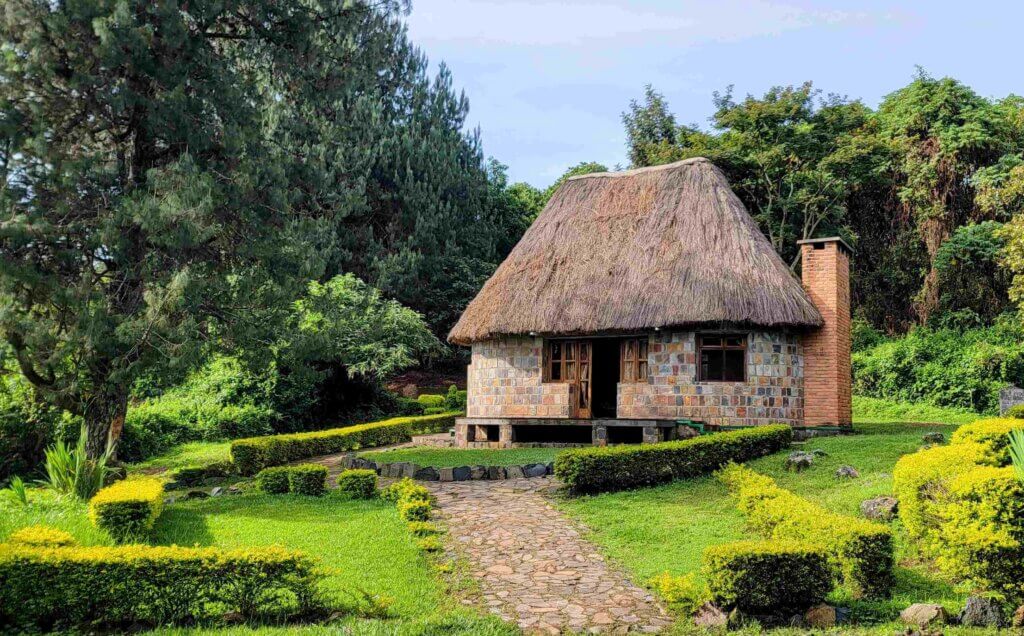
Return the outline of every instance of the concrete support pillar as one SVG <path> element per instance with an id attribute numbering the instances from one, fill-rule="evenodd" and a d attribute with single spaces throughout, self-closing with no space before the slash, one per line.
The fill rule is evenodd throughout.
<path id="1" fill-rule="evenodd" d="M 508 448 L 512 446 L 513 438 L 512 424 L 499 424 L 499 447 L 504 448 Z"/>
<path id="2" fill-rule="evenodd" d="M 592 444 L 595 446 L 607 446 L 608 436 L 607 426 L 603 425 L 594 425 L 592 428 Z"/>
<path id="3" fill-rule="evenodd" d="M 644 426 L 642 433 L 643 436 L 642 441 L 646 444 L 652 444 L 660 441 L 659 428 L 655 426 Z"/>
<path id="4" fill-rule="evenodd" d="M 455 447 L 464 448 L 468 446 L 470 425 L 463 422 L 456 422 L 455 429 Z"/>

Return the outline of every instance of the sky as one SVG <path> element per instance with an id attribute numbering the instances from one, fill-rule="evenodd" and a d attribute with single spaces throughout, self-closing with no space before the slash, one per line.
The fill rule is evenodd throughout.
<path id="1" fill-rule="evenodd" d="M 885 95 L 909 83 L 919 65 L 934 77 L 954 76 L 988 98 L 1024 93 L 1024 2 L 964 1 L 883 2 L 878 0 L 700 0 L 415 0 L 407 20 L 411 37 L 436 66 L 443 61 L 451 68 L 456 88 L 464 90 L 470 101 L 469 127 L 480 127 L 485 153 L 509 166 L 509 178 L 545 188 L 569 167 L 583 161 L 598 161 L 611 167 L 628 163 L 621 115 L 632 99 L 642 99 L 644 85 L 651 84 L 665 96 L 678 122 L 709 128 L 713 93 L 734 85 L 735 96 L 759 95 L 774 85 L 797 85 L 809 80 L 824 92 L 858 98 L 874 108 Z"/>

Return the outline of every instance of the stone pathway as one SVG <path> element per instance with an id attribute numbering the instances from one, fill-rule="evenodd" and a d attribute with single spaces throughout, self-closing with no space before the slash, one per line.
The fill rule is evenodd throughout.
<path id="1" fill-rule="evenodd" d="M 516 623 L 528 634 L 558 634 L 567 632 L 612 633 L 657 633 L 674 622 L 652 596 L 607 564 L 595 547 L 581 537 L 578 530 L 544 498 L 544 492 L 556 484 L 550 477 L 519 480 L 425 483 L 437 497 L 440 516 L 447 525 L 454 549 L 469 562 L 473 574 L 481 583 L 483 602 L 490 611 Z"/>

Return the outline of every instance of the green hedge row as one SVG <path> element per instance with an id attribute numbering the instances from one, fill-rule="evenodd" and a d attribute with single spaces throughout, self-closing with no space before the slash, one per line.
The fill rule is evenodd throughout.
<path id="1" fill-rule="evenodd" d="M 832 589 L 834 576 L 827 556 L 821 547 L 801 542 L 772 540 L 768 541 L 741 541 L 712 546 L 706 549 L 703 555 L 703 567 L 712 599 L 721 606 L 751 614 L 760 614 L 787 611 L 800 612 L 823 601 Z"/>
<path id="2" fill-rule="evenodd" d="M 327 467 L 317 464 L 301 464 L 293 466 L 281 466 L 264 469 L 257 474 L 255 480 L 258 490 L 268 494 L 280 494 L 290 493 L 314 496 L 319 496 L 325 494 L 328 471 Z"/>
<path id="3" fill-rule="evenodd" d="M 731 461 L 740 462 L 777 452 L 789 446 L 792 440 L 792 429 L 785 425 L 771 425 L 708 435 L 686 440 L 647 445 L 573 449 L 559 454 L 555 459 L 554 474 L 575 494 L 619 490 L 650 485 L 708 474 Z"/>
<path id="4" fill-rule="evenodd" d="M 367 448 L 408 442 L 412 435 L 444 431 L 451 427 L 459 413 L 450 412 L 442 414 L 417 417 L 399 417 L 372 423 L 328 430 L 240 439 L 232 442 L 231 447 L 232 459 L 242 475 L 251 476 L 265 468 L 317 456 Z"/>
<path id="5" fill-rule="evenodd" d="M 89 502 L 89 515 L 94 524 L 104 530 L 119 542 L 138 540 L 145 537 L 152 528 L 163 509 L 163 485 L 160 479 L 149 477 L 138 477 L 117 482 L 100 490 Z"/>
<path id="6" fill-rule="evenodd" d="M 738 465 L 730 465 L 718 475 L 738 500 L 738 507 L 746 516 L 751 527 L 765 537 L 776 540 L 796 540 L 824 546 L 849 585 L 869 597 L 887 597 L 894 582 L 893 538 L 889 527 L 862 519 L 833 513 L 826 509 L 777 486 L 773 479 Z"/>
<path id="7" fill-rule="evenodd" d="M 153 626 L 213 619 L 227 612 L 237 612 L 246 618 L 268 615 L 280 618 L 306 613 L 316 604 L 318 579 L 313 562 L 303 554 L 276 548 L 249 548 L 243 551 L 228 551 L 212 548 L 153 547 L 141 545 L 117 547 L 33 547 L 0 543 L 0 633 L 34 630 L 48 631 L 83 628 L 88 631 L 126 628 L 137 624 Z"/>

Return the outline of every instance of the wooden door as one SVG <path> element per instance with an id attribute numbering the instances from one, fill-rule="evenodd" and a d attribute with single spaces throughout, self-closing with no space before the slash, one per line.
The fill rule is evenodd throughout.
<path id="1" fill-rule="evenodd" d="M 591 393 L 592 365 L 592 342 L 588 340 L 568 341 L 564 344 L 565 365 L 565 376 L 570 386 L 570 417 L 575 418 L 587 419 L 592 416 Z"/>

